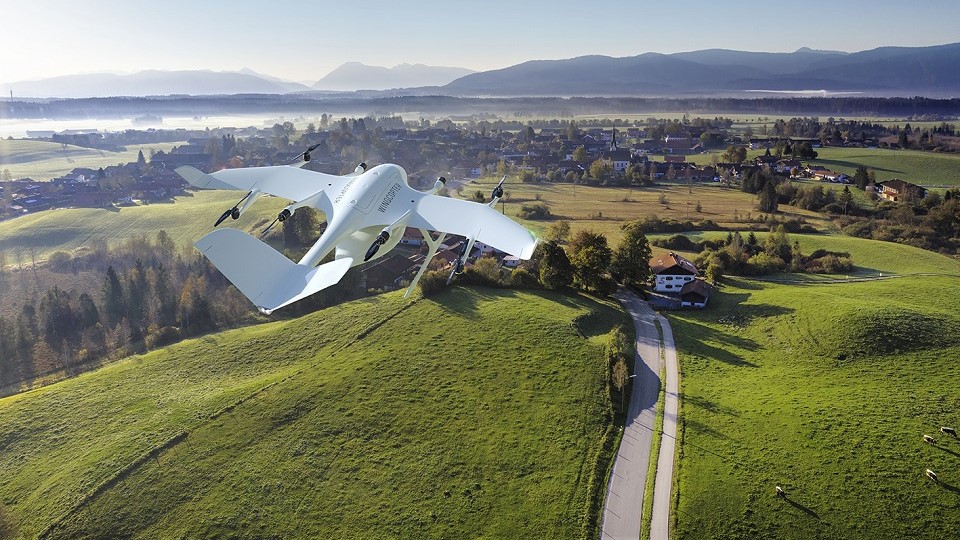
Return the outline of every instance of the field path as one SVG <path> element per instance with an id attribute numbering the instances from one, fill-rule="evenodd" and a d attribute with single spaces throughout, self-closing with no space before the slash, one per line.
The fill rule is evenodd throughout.
<path id="1" fill-rule="evenodd" d="M 664 351 L 665 373 L 665 395 L 662 434 L 654 490 L 650 537 L 653 540 L 667 540 L 669 536 L 669 526 L 671 491 L 672 490 L 677 426 L 679 375 L 677 354 L 671 327 L 666 318 L 659 314 L 655 315 L 661 326 Z"/>
<path id="2" fill-rule="evenodd" d="M 635 379 L 622 438 L 615 460 L 607 490 L 601 527 L 601 539 L 639 539 L 645 485 L 648 471 L 659 388 L 660 348 L 660 336 L 655 324 L 656 314 L 651 307 L 632 292 L 622 289 L 615 296 L 633 318 L 637 337 L 634 371 Z"/>

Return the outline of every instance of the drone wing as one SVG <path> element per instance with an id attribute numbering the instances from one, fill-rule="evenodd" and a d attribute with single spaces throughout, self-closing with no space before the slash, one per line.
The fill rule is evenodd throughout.
<path id="1" fill-rule="evenodd" d="M 522 226 L 489 206 L 473 202 L 432 195 L 425 195 L 420 199 L 408 225 L 414 227 L 460 235 L 482 242 L 499 250 L 524 259 L 529 259 L 532 255 L 537 243 L 536 237 Z"/>
<path id="2" fill-rule="evenodd" d="M 341 190 L 351 179 L 283 165 L 277 166 L 225 169 L 208 175 L 191 166 L 178 167 L 175 171 L 189 183 L 195 187 L 205 189 L 223 189 L 247 191 L 257 191 L 270 194 L 294 201 L 301 201 L 322 191 L 328 194 Z M 332 211 L 332 208 L 321 208 L 324 212 Z"/>
<path id="3" fill-rule="evenodd" d="M 233 284 L 265 314 L 269 314 L 273 311 L 338 283 L 352 265 L 353 258 L 343 258 L 315 267 L 309 267 L 295 263 L 266 244 L 236 229 L 216 229 L 194 244 Z"/>

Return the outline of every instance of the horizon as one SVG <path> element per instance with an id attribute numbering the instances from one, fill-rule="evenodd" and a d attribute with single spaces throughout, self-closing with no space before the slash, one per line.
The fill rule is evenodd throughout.
<path id="1" fill-rule="evenodd" d="M 684 29 L 673 23 L 677 14 L 671 6 L 651 5 L 638 9 L 623 0 L 601 0 L 588 8 L 569 2 L 562 5 L 539 0 L 516 5 L 500 0 L 478 5 L 451 5 L 433 0 L 418 1 L 416 8 L 397 9 L 396 4 L 375 0 L 352 6 L 334 5 L 320 6 L 301 0 L 285 0 L 267 7 L 256 0 L 242 0 L 227 7 L 173 0 L 152 11 L 120 0 L 101 0 L 63 5 L 53 0 L 39 0 L 3 8 L 8 20 L 19 21 L 0 35 L 0 48 L 30 53 L 8 55 L 0 68 L 0 83 L 24 82 L 66 75 L 200 70 L 234 72 L 246 69 L 285 80 L 312 84 L 345 63 L 356 62 L 372 66 L 392 67 L 403 63 L 465 68 L 477 71 L 500 69 L 532 60 L 556 60 L 589 55 L 628 57 L 648 53 L 668 54 L 709 49 L 781 53 L 806 48 L 850 53 L 882 47 L 926 47 L 960 42 L 954 23 L 960 16 L 960 3 L 938 0 L 925 1 L 922 8 L 889 0 L 880 0 L 867 9 L 820 0 L 810 0 L 804 7 L 806 12 L 829 16 L 839 29 L 856 24 L 857 31 L 839 31 L 812 36 L 806 22 L 781 11 L 751 9 L 747 3 L 735 6 L 700 0 L 692 0 L 684 16 Z M 588 34 L 570 27 L 571 20 L 579 20 L 575 9 L 600 18 L 596 33 Z M 623 30 L 609 31 L 603 20 L 619 9 L 627 16 L 609 20 L 628 20 L 635 14 L 637 24 L 621 23 Z M 103 27 L 78 27 L 77 21 L 87 20 L 94 10 Z M 888 31 L 893 26 L 906 30 L 895 34 Z M 905 31 L 922 25 L 923 33 Z M 300 21 L 295 14 L 307 14 Z"/>

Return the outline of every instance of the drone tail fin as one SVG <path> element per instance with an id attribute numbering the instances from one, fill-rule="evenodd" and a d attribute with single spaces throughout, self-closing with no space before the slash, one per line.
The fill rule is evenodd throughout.
<path id="1" fill-rule="evenodd" d="M 353 258 L 343 258 L 315 267 L 311 267 L 295 263 L 263 242 L 241 231 L 234 229 L 218 229 L 200 239 L 195 245 L 233 284 L 265 314 L 269 314 L 273 311 L 336 284 L 345 274 L 353 264 Z"/>

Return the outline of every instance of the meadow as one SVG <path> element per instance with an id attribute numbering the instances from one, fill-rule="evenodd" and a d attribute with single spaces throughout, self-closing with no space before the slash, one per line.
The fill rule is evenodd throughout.
<path id="1" fill-rule="evenodd" d="M 32 253 L 41 261 L 57 250 L 70 252 L 85 247 L 90 247 L 93 242 L 105 242 L 109 245 L 115 245 L 129 238 L 145 235 L 153 239 L 159 230 L 164 229 L 178 245 L 190 245 L 213 229 L 213 224 L 225 209 L 232 207 L 242 195 L 231 191 L 196 191 L 180 196 L 169 202 L 105 209 L 79 208 L 56 209 L 29 214 L 10 220 L 0 222 L 0 249 L 6 253 L 7 265 L 14 264 L 17 256 L 28 262 Z M 288 202 L 278 198 L 266 197 L 261 199 L 236 221 L 228 220 L 229 226 L 252 232 L 258 232 L 276 217 L 277 212 Z"/>
<path id="2" fill-rule="evenodd" d="M 660 184 L 650 187 L 608 187 L 566 183 L 523 183 L 509 178 L 505 185 L 506 203 L 497 207 L 542 237 L 552 222 L 562 219 L 570 221 L 572 230 L 588 229 L 605 234 L 610 242 L 615 245 L 621 237 L 620 225 L 626 221 L 644 218 L 652 214 L 662 218 L 693 221 L 710 220 L 722 226 L 741 226 L 748 216 L 755 218 L 761 213 L 756 210 L 756 196 L 741 191 L 737 188 L 722 187 L 718 183 Z M 821 214 L 781 204 L 780 217 L 804 219 L 816 227 L 829 227 L 829 220 Z M 548 220 L 523 220 L 518 217 L 522 205 L 543 202 L 550 207 L 552 218 Z M 465 186 L 460 194 L 461 198 L 470 198 L 479 190 L 487 199 L 499 178 L 481 178 Z M 666 205 L 660 202 L 662 194 L 666 199 Z M 695 211 L 698 202 L 701 206 L 701 212 Z"/>
<path id="3" fill-rule="evenodd" d="M 434 298 L 407 302 L 395 293 L 356 301 L 299 318 L 215 334 L 128 359 L 53 385 L 0 400 L 0 502 L 18 538 L 128 537 L 335 538 L 405 537 L 582 538 L 594 535 L 595 499 L 602 491 L 602 473 L 611 456 L 600 448 L 613 431 L 602 350 L 603 334 L 627 319 L 614 304 L 576 295 L 456 288 Z"/>
<path id="4" fill-rule="evenodd" d="M 171 148 L 184 143 L 154 143 L 126 146 L 124 151 L 117 152 L 44 141 L 28 140 L 14 140 L 0 139 L 0 171 L 9 170 L 13 179 L 28 177 L 41 182 L 67 174 L 77 167 L 83 167 L 95 169 L 106 166 L 136 162 L 140 150 L 149 159 L 151 150 L 168 152 Z"/>
<path id="5" fill-rule="evenodd" d="M 954 308 L 960 300 L 960 262 L 906 246 L 847 238 L 793 235 L 807 251 L 817 247 L 850 251 L 862 274 L 883 273 L 945 272 L 953 276 L 913 276 L 859 283 L 788 285 L 728 277 L 706 311 L 673 312 L 669 316 L 681 358 L 681 399 L 679 472 L 676 478 L 674 528 L 677 538 L 956 538 L 960 531 L 960 441 L 936 433 L 940 426 L 960 423 L 960 399 L 954 390 L 960 370 L 956 360 L 960 354 L 960 320 Z M 923 476 L 927 467 L 939 473 L 941 484 Z M 779 500 L 773 492 L 776 485 L 784 487 L 787 497 Z M 922 434 L 936 435 L 937 445 L 925 444 Z"/>

